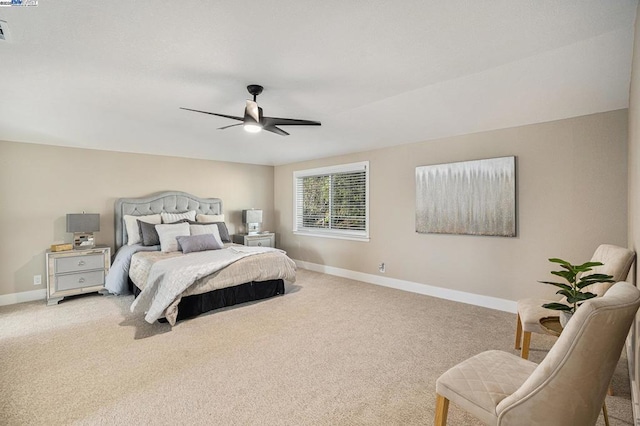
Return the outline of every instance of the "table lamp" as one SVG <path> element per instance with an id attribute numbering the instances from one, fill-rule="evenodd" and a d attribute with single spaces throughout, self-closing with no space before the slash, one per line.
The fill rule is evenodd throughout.
<path id="1" fill-rule="evenodd" d="M 253 209 L 249 210 L 242 210 L 242 221 L 246 224 L 247 234 L 254 235 L 259 233 L 260 224 L 262 223 L 262 210 L 258 209 Z"/>
<path id="2" fill-rule="evenodd" d="M 100 230 L 100 214 L 90 214 L 82 213 L 80 214 L 66 214 L 66 231 L 74 234 L 74 249 L 87 249 L 95 247 L 95 242 L 93 233 Z"/>

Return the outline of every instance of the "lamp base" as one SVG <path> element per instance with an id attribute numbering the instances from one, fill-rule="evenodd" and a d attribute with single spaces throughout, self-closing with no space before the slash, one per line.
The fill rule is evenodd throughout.
<path id="1" fill-rule="evenodd" d="M 260 226 L 260 224 L 258 223 L 248 223 L 246 224 L 247 234 L 250 235 L 255 235 L 259 234 Z"/>
<path id="2" fill-rule="evenodd" d="M 90 249 L 95 247 L 95 242 L 93 233 L 74 233 L 74 239 L 73 248 L 77 250 L 86 249 Z"/>

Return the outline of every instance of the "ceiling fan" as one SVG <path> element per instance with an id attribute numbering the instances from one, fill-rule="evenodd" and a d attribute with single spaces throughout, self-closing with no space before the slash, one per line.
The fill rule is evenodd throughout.
<path id="1" fill-rule="evenodd" d="M 259 107 L 256 101 L 256 97 L 263 92 L 263 87 L 259 85 L 247 85 L 247 90 L 253 97 L 253 101 L 247 100 L 243 117 L 234 116 L 180 107 L 180 109 L 223 117 L 240 121 L 243 123 L 232 124 L 218 129 L 225 129 L 236 126 L 243 125 L 246 132 L 256 133 L 263 130 L 275 133 L 286 137 L 289 133 L 277 127 L 284 125 L 301 125 L 320 126 L 321 122 L 306 120 L 269 117 L 263 116 L 263 109 Z"/>

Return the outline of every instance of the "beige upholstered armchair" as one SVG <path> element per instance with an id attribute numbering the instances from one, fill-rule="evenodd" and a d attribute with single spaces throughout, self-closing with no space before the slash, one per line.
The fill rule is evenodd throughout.
<path id="1" fill-rule="evenodd" d="M 634 286 L 625 282 L 618 282 L 604 296 L 588 300 L 577 310 L 548 354 L 539 365 L 506 352 L 496 351 L 487 351 L 468 359 L 445 372 L 436 382 L 437 394 L 435 424 L 441 426 L 446 424 L 449 401 L 472 414 L 487 424 L 500 425 L 595 425 L 605 398 L 607 388 L 613 374 L 626 338 L 640 304 L 640 291 Z"/>
<path id="2" fill-rule="evenodd" d="M 555 302 L 558 300 L 551 300 L 530 298 L 518 300 L 517 305 L 517 318 L 515 342 L 515 349 L 521 349 L 521 358 L 528 359 L 531 336 L 531 333 L 546 334 L 539 321 L 544 317 L 559 316 L 559 311 L 546 309 L 541 306 L 547 303 Z M 629 249 L 609 244 L 602 244 L 596 250 L 591 261 L 603 263 L 603 266 L 596 267 L 589 273 L 600 273 L 613 276 L 614 282 L 625 281 L 636 254 Z M 584 289 L 593 293 L 600 297 L 611 287 L 612 283 L 598 283 Z"/>

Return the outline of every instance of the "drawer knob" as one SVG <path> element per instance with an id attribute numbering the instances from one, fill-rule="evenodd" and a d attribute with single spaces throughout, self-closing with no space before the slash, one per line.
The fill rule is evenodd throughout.
<path id="1" fill-rule="evenodd" d="M 85 265 L 85 261 L 83 260 L 81 260 L 78 262 L 78 266 L 83 266 Z"/>
<path id="2" fill-rule="evenodd" d="M 78 283 L 84 283 L 85 281 L 85 280 L 82 276 L 80 279 L 79 277 Z"/>
<path id="3" fill-rule="evenodd" d="M 260 242 L 258 242 L 258 246 L 262 246 L 262 243 Z"/>

